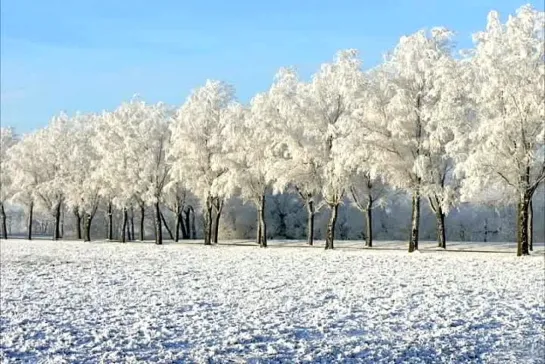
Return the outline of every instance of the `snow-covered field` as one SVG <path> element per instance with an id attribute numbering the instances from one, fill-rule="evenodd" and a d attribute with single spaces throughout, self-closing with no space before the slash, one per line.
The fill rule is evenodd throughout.
<path id="1" fill-rule="evenodd" d="M 441 252 L 430 249 L 409 256 L 398 243 L 382 244 L 392 249 L 344 249 L 333 251 L 304 248 L 297 243 L 281 248 L 262 249 L 250 246 L 212 246 L 169 244 L 162 246 L 138 243 L 97 243 L 10 240 L 1 242 L 1 357 L 4 362 L 142 362 L 222 363 L 255 362 L 410 362 L 435 362 L 543 363 L 545 356 L 544 327 L 545 323 L 543 246 L 531 257 L 516 258 L 511 246 L 503 248 L 510 253 Z M 478 250 L 487 250 L 487 246 L 480 245 Z"/>

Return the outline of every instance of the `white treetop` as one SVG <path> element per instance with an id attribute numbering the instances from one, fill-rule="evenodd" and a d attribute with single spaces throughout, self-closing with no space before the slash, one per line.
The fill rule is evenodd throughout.
<path id="1" fill-rule="evenodd" d="M 149 104 L 134 98 L 131 102 L 124 103 L 112 112 L 104 112 L 98 119 L 98 127 L 96 140 L 96 147 L 101 161 L 100 172 L 104 183 L 102 193 L 106 198 L 110 198 L 118 208 L 127 208 L 134 199 L 139 199 L 150 206 L 160 200 L 163 189 L 167 182 L 169 171 L 169 166 L 166 162 L 166 154 L 170 139 L 170 132 L 168 126 L 170 111 L 163 103 Z"/>
<path id="2" fill-rule="evenodd" d="M 544 31 L 544 13 L 536 10 L 529 6 L 524 6 L 503 25 L 500 21 L 498 13 L 493 11 L 489 15 L 486 30 L 474 35 L 476 46 L 471 58 L 474 83 L 472 89 L 477 109 L 477 126 L 468 138 L 471 144 L 468 156 L 459 168 L 467 175 L 463 185 L 463 196 L 465 200 L 484 200 L 492 198 L 497 202 L 517 202 L 526 192 L 533 191 L 545 178 L 545 135 L 543 98 L 545 94 Z M 504 190 L 503 199 L 483 192 L 483 188 L 488 190 L 494 188 Z M 466 141 L 460 137 L 461 144 Z"/>
<path id="3" fill-rule="evenodd" d="M 321 171 L 317 163 L 319 146 L 314 143 L 316 141 L 308 137 L 308 129 L 314 127 L 312 118 L 310 98 L 308 85 L 300 82 L 294 69 L 286 68 L 279 71 L 269 92 L 271 120 L 275 125 L 275 131 L 270 142 L 274 144 L 274 153 L 277 158 L 271 159 L 270 173 L 275 176 L 274 189 L 282 193 L 286 188 L 293 187 L 307 203 L 311 201 L 316 202 L 317 197 L 321 191 Z"/>
<path id="4" fill-rule="evenodd" d="M 12 155 L 10 148 L 19 141 L 12 128 L 0 128 L 0 203 L 4 203 L 8 198 L 12 196 L 15 191 L 12 185 L 12 174 L 15 170 L 12 171 L 9 167 L 9 159 Z"/>
<path id="5" fill-rule="evenodd" d="M 95 137 L 96 129 L 96 115 L 77 115 L 71 119 L 71 126 L 67 133 L 70 152 L 68 153 L 66 162 L 67 174 L 65 189 L 65 201 L 68 207 L 77 211 L 82 216 L 85 214 L 94 215 L 99 203 L 99 194 L 102 182 L 100 175 L 97 171 L 99 164 L 98 154 L 92 141 Z"/>
<path id="6" fill-rule="evenodd" d="M 193 91 L 184 104 L 177 112 L 171 125 L 172 135 L 172 146 L 170 150 L 170 156 L 173 160 L 172 167 L 172 175 L 174 179 L 183 183 L 204 202 L 209 198 L 223 197 L 225 193 L 225 173 L 227 172 L 224 148 L 225 139 L 223 134 L 230 117 L 228 109 L 234 100 L 234 90 L 232 86 L 222 82 L 208 80 L 204 86 Z"/>
<path id="7" fill-rule="evenodd" d="M 362 117 L 367 119 L 362 124 L 363 128 L 367 129 L 368 139 L 376 148 L 376 162 L 384 168 L 390 183 L 394 186 L 410 190 L 418 186 L 424 191 L 424 185 L 434 184 L 446 168 L 445 153 L 446 145 L 454 138 L 449 128 L 453 120 L 451 111 L 456 85 L 452 85 L 456 68 L 456 63 L 450 54 L 450 32 L 443 28 L 433 28 L 430 34 L 424 31 L 420 31 L 408 37 L 403 37 L 384 66 L 371 72 L 370 92 L 365 94 L 366 99 L 361 111 Z"/>
<path id="8" fill-rule="evenodd" d="M 338 53 L 334 62 L 322 65 L 319 71 L 313 76 L 309 86 L 309 104 L 311 115 L 311 125 L 305 131 L 309 141 L 315 146 L 316 164 L 321 171 L 322 179 L 322 195 L 328 205 L 333 206 L 341 203 L 346 191 L 348 177 L 342 163 L 343 155 L 346 151 L 340 141 L 348 130 L 347 126 L 351 124 L 356 106 L 356 98 L 361 89 L 362 79 L 361 63 L 356 50 L 346 50 Z"/>
<path id="9" fill-rule="evenodd" d="M 38 174 L 37 183 L 34 190 L 34 193 L 40 206 L 52 214 L 56 214 L 65 197 L 65 185 L 70 172 L 68 163 L 71 144 L 69 138 L 69 130 L 71 126 L 70 119 L 66 114 L 62 113 L 52 119 L 49 125 L 36 133 L 36 138 L 30 147 L 34 149 L 32 165 L 38 168 Z"/>

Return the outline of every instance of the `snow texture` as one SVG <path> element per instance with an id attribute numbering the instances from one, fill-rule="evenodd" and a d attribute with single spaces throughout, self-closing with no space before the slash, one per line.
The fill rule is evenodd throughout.
<path id="1" fill-rule="evenodd" d="M 543 363 L 545 356 L 543 329 L 545 323 L 543 247 L 534 256 L 518 258 L 509 253 L 442 252 L 424 248 L 419 254 L 406 254 L 404 244 L 389 243 L 387 249 L 343 249 L 325 252 L 322 248 L 304 248 L 299 242 L 276 248 L 281 242 L 272 242 L 268 249 L 231 244 L 207 247 L 195 244 L 167 244 L 163 246 L 137 243 L 92 243 L 7 240 L 1 242 L 1 362 L 178 362 L 189 363 L 294 362 L 453 363 L 459 362 L 514 363 Z"/>

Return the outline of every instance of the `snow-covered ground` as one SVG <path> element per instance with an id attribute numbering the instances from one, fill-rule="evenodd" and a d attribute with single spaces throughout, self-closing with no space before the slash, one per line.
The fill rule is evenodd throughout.
<path id="1" fill-rule="evenodd" d="M 516 258 L 512 246 L 460 244 L 459 249 L 508 251 L 508 253 L 444 252 L 434 251 L 433 244 L 424 245 L 422 252 L 409 255 L 401 243 L 376 243 L 384 247 L 371 250 L 356 249 L 362 243 L 339 243 L 344 249 L 329 251 L 302 247 L 302 243 L 284 243 L 285 247 L 264 249 L 251 246 L 204 246 L 192 244 L 167 244 L 163 246 L 138 243 L 97 243 L 9 240 L 1 242 L 1 309 L 0 324 L 2 361 L 41 362 L 141 362 L 225 363 L 252 362 L 410 362 L 435 362 L 543 363 L 545 356 L 544 326 L 545 322 L 543 244 L 532 257 Z"/>

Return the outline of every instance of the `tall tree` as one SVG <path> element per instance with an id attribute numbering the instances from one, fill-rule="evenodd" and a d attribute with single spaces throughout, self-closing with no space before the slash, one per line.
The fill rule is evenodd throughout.
<path id="1" fill-rule="evenodd" d="M 61 212 L 62 206 L 65 200 L 65 187 L 69 172 L 68 163 L 70 151 L 69 131 L 71 127 L 70 119 L 66 114 L 62 113 L 60 115 L 53 118 L 47 127 L 38 131 L 35 135 L 35 143 L 31 147 L 35 149 L 34 158 L 34 163 L 39 166 L 37 182 L 34 191 L 39 207 L 43 208 L 53 216 L 54 220 L 53 240 L 58 240 L 61 236 Z"/>
<path id="2" fill-rule="evenodd" d="M 10 171 L 8 161 L 8 154 L 11 147 L 16 143 L 18 139 L 12 128 L 0 128 L 0 212 L 2 235 L 4 239 L 8 238 L 6 222 L 5 203 L 10 197 L 12 197 L 15 191 L 14 189 L 16 185 L 12 185 L 12 173 L 17 171 Z"/>
<path id="3" fill-rule="evenodd" d="M 172 179 L 181 183 L 199 197 L 203 207 L 204 223 L 203 237 L 205 245 L 211 245 L 213 238 L 213 205 L 215 200 L 223 200 L 225 193 L 224 189 L 227 169 L 224 131 L 231 117 L 228 107 L 234 100 L 234 87 L 223 82 L 207 80 L 204 86 L 193 91 L 184 104 L 177 112 L 171 125 L 172 141 L 169 157 L 172 161 Z"/>
<path id="4" fill-rule="evenodd" d="M 92 141 L 95 137 L 97 116 L 93 115 L 85 115 L 79 114 L 71 119 L 71 128 L 67 132 L 71 150 L 66 161 L 67 175 L 65 182 L 65 198 L 66 204 L 70 210 L 75 211 L 77 219 L 77 228 L 81 236 L 80 220 L 83 220 L 83 237 L 84 241 L 91 241 L 91 226 L 100 202 L 100 192 L 101 182 L 100 174 L 96 171 L 99 165 L 98 154 Z"/>
<path id="5" fill-rule="evenodd" d="M 341 142 L 343 136 L 346 131 L 346 125 L 351 123 L 356 107 L 356 99 L 361 87 L 363 75 L 361 69 L 361 63 L 356 50 L 345 50 L 338 53 L 333 63 L 323 64 L 320 69 L 313 77 L 308 86 L 309 99 L 311 107 L 309 109 L 312 126 L 305 131 L 310 139 L 315 143 L 316 166 L 321 171 L 321 193 L 330 210 L 330 217 L 327 227 L 325 249 L 333 249 L 335 229 L 339 205 L 343 202 L 348 184 L 348 175 L 342 165 L 342 156 L 346 152 Z"/>
<path id="6" fill-rule="evenodd" d="M 101 164 L 99 168 L 103 183 L 101 192 L 105 199 L 110 199 L 115 206 L 122 211 L 123 220 L 121 233 L 123 242 L 127 240 L 126 232 L 128 224 L 128 210 L 134 201 L 153 206 L 155 218 L 155 235 L 157 244 L 162 244 L 162 223 L 160 205 L 163 189 L 167 182 L 170 165 L 166 162 L 166 154 L 170 139 L 170 134 L 167 122 L 171 114 L 169 109 L 163 103 L 153 104 L 147 104 L 138 98 L 134 98 L 129 102 L 125 102 L 112 112 L 106 112 L 101 115 L 97 124 L 97 131 L 96 144 Z"/>
<path id="7" fill-rule="evenodd" d="M 517 202 L 517 256 L 529 255 L 528 214 L 530 202 L 537 188 L 545 179 L 545 137 L 543 97 L 545 93 L 544 35 L 545 13 L 528 6 L 523 6 L 503 24 L 500 20 L 498 13 L 494 11 L 489 14 L 486 30 L 474 35 L 475 49 L 469 60 L 472 64 L 473 94 L 477 107 L 476 112 L 478 123 L 474 131 L 469 135 L 470 149 L 460 168 L 467 175 L 463 185 L 463 199 L 476 200 L 486 197 L 481 188 L 503 190 L 506 196 L 503 200 L 507 202 Z"/>
<path id="8" fill-rule="evenodd" d="M 296 192 L 304 204 L 307 212 L 307 243 L 313 246 L 314 238 L 314 223 L 316 211 L 322 206 L 320 195 L 322 184 L 322 174 L 318 162 L 321 148 L 316 148 L 316 141 L 308 132 L 314 129 L 312 114 L 309 110 L 313 105 L 310 99 L 309 87 L 300 82 L 294 69 L 286 68 L 279 71 L 269 92 L 270 98 L 270 117 L 275 126 L 272 134 L 273 152 L 270 169 L 275 178 L 274 187 L 275 192 L 283 193 L 287 191 Z"/>
<path id="9" fill-rule="evenodd" d="M 270 113 L 270 99 L 268 93 L 262 93 L 253 98 L 249 107 L 245 108 L 240 105 L 235 105 L 230 110 L 235 120 L 226 131 L 225 137 L 229 142 L 229 179 L 228 191 L 239 191 L 243 201 L 252 202 L 257 211 L 257 218 L 256 241 L 260 247 L 267 247 L 267 226 L 265 216 L 266 196 L 271 184 L 270 166 L 271 156 L 271 139 L 272 131 Z"/>
<path id="10" fill-rule="evenodd" d="M 402 37 L 399 43 L 382 66 L 370 72 L 370 84 L 362 102 L 362 111 L 366 121 L 360 124 L 366 131 L 366 141 L 377 152 L 373 153 L 374 164 L 382 167 L 389 183 L 412 194 L 412 204 L 411 229 L 409 240 L 409 253 L 418 249 L 421 196 L 430 196 L 430 201 L 440 200 L 438 204 L 433 204 L 437 214 L 440 243 L 444 243 L 444 217 L 445 195 L 444 175 L 448 170 L 446 161 L 448 144 L 454 141 L 450 125 L 459 115 L 451 112 L 457 102 L 456 85 L 456 63 L 451 55 L 452 47 L 452 33 L 444 28 L 434 28 L 429 32 L 422 30 L 412 35 Z"/>

